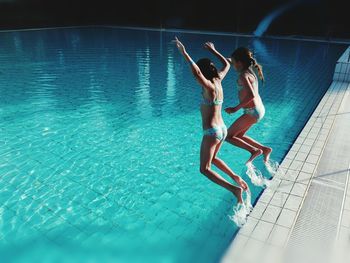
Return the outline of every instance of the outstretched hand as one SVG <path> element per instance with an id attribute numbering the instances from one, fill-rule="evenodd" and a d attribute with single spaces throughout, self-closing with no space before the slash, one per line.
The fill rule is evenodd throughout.
<path id="1" fill-rule="evenodd" d="M 186 52 L 185 47 L 180 40 L 176 37 L 175 36 L 175 40 L 171 41 L 175 43 L 179 51 L 183 54 Z"/>
<path id="2" fill-rule="evenodd" d="M 215 50 L 215 47 L 213 43 L 208 41 L 208 42 L 205 43 L 204 46 L 206 49 L 211 50 L 209 51 Z"/>

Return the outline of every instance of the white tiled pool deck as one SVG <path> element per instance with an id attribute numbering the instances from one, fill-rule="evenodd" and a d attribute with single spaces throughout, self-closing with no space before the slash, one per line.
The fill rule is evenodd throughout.
<path id="1" fill-rule="evenodd" d="M 350 156 L 350 64 L 349 60 L 350 46 L 339 59 L 336 65 L 332 83 L 280 166 L 280 172 L 272 179 L 270 188 L 265 189 L 248 218 L 247 223 L 242 227 L 222 258 L 221 263 L 292 263 L 296 262 L 303 263 L 321 263 L 325 262 L 334 263 L 343 263 L 350 262 L 350 187 L 349 178 Z"/>

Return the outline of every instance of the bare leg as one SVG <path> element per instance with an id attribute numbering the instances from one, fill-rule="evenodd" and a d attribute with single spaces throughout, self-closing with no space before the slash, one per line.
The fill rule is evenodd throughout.
<path id="1" fill-rule="evenodd" d="M 264 155 L 264 162 L 267 162 L 272 151 L 272 148 L 265 146 L 244 134 L 246 133 L 246 132 L 249 128 L 245 130 L 244 130 L 237 135 L 237 137 L 238 137 L 244 141 L 248 144 L 249 144 L 257 148 L 262 150 Z"/>
<path id="2" fill-rule="evenodd" d="M 234 173 L 226 164 L 225 162 L 218 158 L 214 158 L 216 159 L 213 159 L 213 164 L 232 178 L 238 184 L 245 190 L 248 190 L 248 186 L 244 180 L 239 176 Z"/>
<path id="3" fill-rule="evenodd" d="M 228 130 L 228 134 L 226 138 L 226 141 L 234 145 L 244 149 L 250 152 L 251 154 L 250 158 L 248 159 L 246 163 L 253 161 L 256 157 L 262 154 L 264 152 L 259 148 L 254 146 L 245 141 L 238 135 L 242 133 L 242 132 L 246 132 L 252 125 L 256 123 L 256 119 L 254 117 L 247 114 L 244 114 L 236 120 L 229 128 Z"/>
<path id="4" fill-rule="evenodd" d="M 267 162 L 272 151 L 272 148 L 265 146 L 261 144 L 249 137 L 245 135 L 244 135 L 240 137 L 240 138 L 249 144 L 253 146 L 262 150 L 263 152 L 264 158 L 264 162 Z"/>
<path id="5" fill-rule="evenodd" d="M 200 172 L 210 179 L 210 180 L 232 192 L 236 197 L 239 203 L 242 203 L 242 188 L 235 186 L 227 181 L 217 173 L 211 169 L 211 165 L 212 159 L 214 155 L 217 144 L 218 146 L 219 140 L 212 136 L 203 136 L 200 153 Z"/>
<path id="6" fill-rule="evenodd" d="M 239 176 L 232 171 L 225 162 L 217 157 L 217 154 L 222 145 L 223 141 L 221 141 L 216 147 L 213 158 L 212 159 L 212 163 L 216 166 L 221 170 L 231 177 L 234 181 L 242 187 L 245 191 L 248 190 L 248 186 L 244 180 Z"/>

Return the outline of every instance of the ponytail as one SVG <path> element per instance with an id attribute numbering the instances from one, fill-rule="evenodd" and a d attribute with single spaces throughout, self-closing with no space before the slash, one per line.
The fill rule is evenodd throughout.
<path id="1" fill-rule="evenodd" d="M 262 66 L 258 63 L 257 62 L 255 58 L 251 58 L 252 60 L 252 65 L 258 72 L 259 77 L 262 81 L 264 83 L 265 81 L 262 69 Z"/>
<path id="2" fill-rule="evenodd" d="M 263 83 L 263 85 L 265 81 L 261 65 L 257 63 L 256 59 L 254 57 L 252 52 L 246 47 L 238 47 L 231 55 L 231 59 L 232 57 L 235 61 L 239 61 L 242 62 L 244 69 L 246 69 L 252 66 L 256 69 L 257 72 L 259 77 Z"/>

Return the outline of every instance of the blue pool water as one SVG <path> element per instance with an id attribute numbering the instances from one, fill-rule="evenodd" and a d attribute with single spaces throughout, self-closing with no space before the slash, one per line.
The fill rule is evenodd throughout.
<path id="1" fill-rule="evenodd" d="M 237 227 L 229 218 L 237 201 L 228 191 L 214 184 L 199 173 L 199 150 L 202 134 L 199 107 L 200 89 L 171 40 L 177 35 L 195 60 L 205 56 L 215 60 L 203 47 L 203 42 L 212 41 L 220 52 L 227 56 L 238 46 L 249 46 L 264 69 L 266 84 L 259 89 L 267 111 L 265 118 L 248 132 L 250 136 L 274 148 L 272 159 L 281 161 L 329 86 L 336 61 L 347 46 L 322 43 L 203 34 L 94 27 L 25 31 L 0 32 L 0 256 L 2 262 L 89 262 L 162 262 L 193 262 L 210 263 L 217 262 L 237 232 Z M 244 162 L 249 156 L 248 152 L 224 143 L 220 155 L 235 172 L 240 174 L 250 183 L 244 172 Z M 237 105 L 235 74 L 232 68 L 223 83 L 225 95 L 224 107 Z M 256 201 L 263 190 L 251 184 L 252 200 Z M 226 125 L 230 125 L 240 114 L 223 114 Z M 254 164 L 269 176 L 258 157 Z"/>

